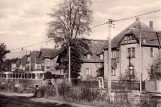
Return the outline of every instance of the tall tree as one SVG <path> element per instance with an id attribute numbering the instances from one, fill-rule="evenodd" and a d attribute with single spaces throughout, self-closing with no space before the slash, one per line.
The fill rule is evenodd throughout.
<path id="1" fill-rule="evenodd" d="M 93 17 L 92 16 L 92 12 L 90 8 L 91 4 L 92 4 L 90 0 L 64 0 L 59 4 L 59 8 L 54 11 L 50 15 L 53 19 L 54 20 L 49 23 L 48 36 L 50 38 L 54 38 L 54 40 L 57 46 L 60 46 L 64 48 L 65 52 L 63 63 L 64 66 L 65 64 L 64 70 L 67 71 L 68 67 L 68 47 L 71 46 L 71 75 L 73 78 L 77 78 L 79 75 L 80 70 L 82 62 L 81 59 L 81 53 L 83 53 L 84 48 L 88 48 L 87 42 L 83 40 L 85 39 L 79 39 L 84 37 L 84 35 L 89 35 L 90 31 L 91 31 L 90 26 L 90 25 L 92 22 Z"/>
<path id="2" fill-rule="evenodd" d="M 3 70 L 3 66 L 1 65 L 5 65 L 2 63 L 4 63 L 6 56 L 6 54 L 10 52 L 10 51 L 6 49 L 6 45 L 3 43 L 1 44 L 0 45 L 0 69 Z"/>

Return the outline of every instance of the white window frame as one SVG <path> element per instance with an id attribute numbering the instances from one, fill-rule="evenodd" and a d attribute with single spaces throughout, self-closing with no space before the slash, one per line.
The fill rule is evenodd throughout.
<path id="1" fill-rule="evenodd" d="M 85 71 L 87 75 L 90 75 L 91 73 L 91 69 L 90 68 L 86 68 Z"/>
<path id="2" fill-rule="evenodd" d="M 91 58 L 91 54 L 87 54 L 87 59 L 90 59 Z"/>
<path id="3" fill-rule="evenodd" d="M 100 59 L 104 59 L 104 55 L 102 54 L 99 55 Z"/>
<path id="4" fill-rule="evenodd" d="M 136 47 L 131 47 L 127 48 L 126 52 L 127 50 L 127 59 L 130 55 L 131 58 L 135 58 L 136 53 L 135 48 Z"/>

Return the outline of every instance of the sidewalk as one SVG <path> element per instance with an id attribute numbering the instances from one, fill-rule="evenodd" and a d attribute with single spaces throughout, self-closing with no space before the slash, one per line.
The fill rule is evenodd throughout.
<path id="1" fill-rule="evenodd" d="M 16 93 L 4 92 L 0 92 L 0 95 L 9 96 L 25 97 L 32 97 L 30 99 L 31 101 L 43 103 L 57 103 L 57 105 L 66 104 L 71 105 L 73 107 L 94 107 L 92 106 L 84 105 L 73 103 L 68 103 L 63 101 L 59 101 L 51 99 L 43 98 L 33 98 L 32 96 L 34 95 L 31 93 Z"/>

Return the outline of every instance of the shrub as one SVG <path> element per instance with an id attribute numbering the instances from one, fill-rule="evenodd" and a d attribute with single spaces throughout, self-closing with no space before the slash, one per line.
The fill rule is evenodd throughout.
<path id="1" fill-rule="evenodd" d="M 42 89 L 42 95 L 43 93 L 45 97 L 52 97 L 56 96 L 56 90 L 54 86 L 52 85 L 49 85 L 41 87 Z"/>

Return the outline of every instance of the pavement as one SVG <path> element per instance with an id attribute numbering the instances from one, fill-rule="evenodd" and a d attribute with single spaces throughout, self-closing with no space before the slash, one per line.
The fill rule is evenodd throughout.
<path id="1" fill-rule="evenodd" d="M 32 94 L 26 94 L 14 93 L 0 92 L 0 107 L 93 107 L 91 106 L 83 105 L 72 103 L 67 103 L 62 101 L 58 101 L 44 98 L 37 98 L 31 97 L 34 95 Z"/>

